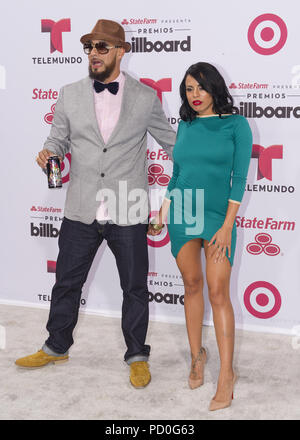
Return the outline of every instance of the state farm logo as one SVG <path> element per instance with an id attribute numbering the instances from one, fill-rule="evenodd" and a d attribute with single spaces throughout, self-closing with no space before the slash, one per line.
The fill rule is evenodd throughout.
<path id="1" fill-rule="evenodd" d="M 252 158 L 258 159 L 257 176 L 257 181 L 265 177 L 272 182 L 272 159 L 283 159 L 283 145 L 274 145 L 267 147 L 262 146 L 257 144 L 253 144 L 252 153 Z"/>
<path id="2" fill-rule="evenodd" d="M 294 231 L 296 227 L 296 221 L 279 220 L 272 217 L 268 217 L 264 219 L 255 217 L 253 218 L 245 218 L 247 217 L 237 215 L 235 220 L 236 222 L 236 226 L 241 228 L 250 229 L 261 229 L 275 231 L 275 230 L 280 231 Z"/>
<path id="3" fill-rule="evenodd" d="M 287 27 L 284 21 L 279 16 L 272 14 L 266 13 L 268 14 L 263 14 L 255 18 L 250 25 L 248 31 L 248 40 L 250 45 L 253 50 L 259 54 L 264 55 L 271 55 L 276 53 L 282 49 L 285 44 L 287 39 L 288 33 Z"/>
<path id="4" fill-rule="evenodd" d="M 45 122 L 50 125 L 52 124 L 54 115 L 55 108 L 55 104 L 54 103 L 51 107 L 51 108 L 50 112 L 45 114 L 44 119 Z"/>
<path id="5" fill-rule="evenodd" d="M 128 20 L 125 17 L 122 22 L 121 24 L 123 25 L 136 24 L 157 24 L 158 20 L 157 19 L 149 18 L 140 18 L 136 19 L 132 18 Z"/>
<path id="6" fill-rule="evenodd" d="M 244 304 L 246 308 L 249 313 L 257 318 L 264 319 L 268 319 L 274 317 L 279 311 L 281 307 L 282 302 L 280 293 L 276 287 L 272 284 L 268 282 L 264 281 L 258 281 L 253 283 L 247 287 L 244 293 Z"/>
<path id="7" fill-rule="evenodd" d="M 45 212 L 53 214 L 58 214 L 62 213 L 62 209 L 61 208 L 47 207 L 33 205 L 30 210 L 31 212 L 42 213 L 40 212 L 45 213 Z"/>
<path id="8" fill-rule="evenodd" d="M 168 234 L 167 224 L 165 224 L 165 226 L 158 235 L 154 236 L 147 235 L 147 241 L 149 246 L 154 247 L 162 247 L 168 244 L 170 240 L 169 233 Z M 150 214 L 150 219 L 154 218 L 158 211 L 151 211 Z"/>
<path id="9" fill-rule="evenodd" d="M 63 54 L 63 33 L 67 32 L 71 32 L 71 22 L 70 18 L 65 18 L 56 22 L 50 19 L 41 19 L 41 33 L 49 33 L 50 43 L 50 55 L 57 51 Z M 33 64 L 67 64 L 82 63 L 82 57 L 77 57 L 73 56 L 69 57 L 61 57 L 56 56 L 54 57 L 32 57 Z"/>
<path id="10" fill-rule="evenodd" d="M 45 32 L 50 33 L 50 54 L 57 50 L 62 53 L 63 52 L 62 33 L 71 31 L 71 22 L 69 18 L 67 20 L 66 18 L 58 21 L 57 23 L 52 20 L 48 19 L 41 19 L 41 32 Z"/>
<path id="11" fill-rule="evenodd" d="M 36 236 L 56 238 L 57 236 L 57 229 L 53 227 L 50 223 L 57 222 L 59 223 L 63 221 L 63 210 L 60 208 L 48 207 L 36 205 L 32 205 L 30 209 L 30 218 L 32 219 L 31 228 L 31 236 Z M 38 221 L 42 222 L 37 226 L 34 222 Z"/>
<path id="12" fill-rule="evenodd" d="M 58 96 L 58 91 L 50 89 L 49 90 L 37 89 L 39 88 L 34 88 L 33 91 L 32 99 L 35 100 L 49 100 L 53 99 L 57 100 Z"/>
<path id="13" fill-rule="evenodd" d="M 32 99 L 36 102 L 51 100 L 57 100 L 59 94 L 57 90 L 53 90 L 50 88 L 49 90 L 45 90 L 40 88 L 34 88 L 32 94 Z M 53 120 L 54 112 L 55 108 L 55 104 L 54 103 L 51 107 L 50 112 L 45 114 L 44 118 L 44 122 L 51 125 Z"/>
<path id="14" fill-rule="evenodd" d="M 279 254 L 280 252 L 280 247 L 276 244 L 272 243 L 272 236 L 266 233 L 258 233 L 255 237 L 255 242 L 249 243 L 246 248 L 248 252 L 249 253 L 253 255 L 259 255 L 263 253 L 269 256 L 275 256 Z"/>
<path id="15" fill-rule="evenodd" d="M 161 102 L 162 102 L 162 94 L 165 92 L 171 92 L 172 90 L 172 79 L 170 78 L 164 78 L 157 81 L 155 81 L 149 78 L 140 78 L 140 82 L 154 89 L 157 93 L 157 95 Z"/>
<path id="16" fill-rule="evenodd" d="M 170 176 L 164 173 L 164 168 L 162 165 L 158 164 L 151 164 L 148 168 L 148 181 L 149 185 L 152 185 L 156 183 L 161 186 L 166 186 L 168 185 L 170 180 Z"/>
<path id="17" fill-rule="evenodd" d="M 229 85 L 229 89 L 256 89 L 254 90 L 261 89 L 268 89 L 269 85 L 265 83 L 255 83 L 257 82 L 251 83 L 246 83 L 240 82 L 237 84 L 233 82 Z"/>
<path id="18" fill-rule="evenodd" d="M 57 91 L 51 89 L 45 90 L 35 88 L 33 91 L 32 99 L 38 101 L 40 100 L 57 99 L 58 95 Z M 64 160 L 61 164 L 62 179 L 62 183 L 65 183 L 69 181 L 69 176 L 71 161 L 71 154 L 67 153 Z M 46 124 L 51 125 L 53 121 L 55 109 L 55 102 L 51 107 L 49 112 L 44 115 L 43 119 Z"/>
<path id="19" fill-rule="evenodd" d="M 150 151 L 149 147 L 147 150 L 147 160 L 154 160 L 152 161 L 159 160 L 163 161 L 167 160 L 170 160 L 168 154 L 161 148 L 157 150 L 159 151 Z"/>

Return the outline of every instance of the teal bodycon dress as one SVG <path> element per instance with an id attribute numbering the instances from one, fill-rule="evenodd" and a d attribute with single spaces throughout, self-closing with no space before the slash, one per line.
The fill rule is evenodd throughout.
<path id="1" fill-rule="evenodd" d="M 180 121 L 173 153 L 174 164 L 172 177 L 169 183 L 166 195 L 171 201 L 168 219 L 168 227 L 171 243 L 171 252 L 175 258 L 182 247 L 185 243 L 195 238 L 202 238 L 209 241 L 222 226 L 226 216 L 229 200 L 241 202 L 244 193 L 252 148 L 252 135 L 247 119 L 240 115 L 234 113 L 233 115 L 198 117 L 191 122 Z M 231 258 L 226 254 L 232 267 L 236 243 L 236 226 L 234 222 L 231 244 Z M 191 224 L 194 218 L 195 224 Z M 201 225 L 201 219 L 205 220 Z M 195 191 L 199 189 L 205 191 Z"/>

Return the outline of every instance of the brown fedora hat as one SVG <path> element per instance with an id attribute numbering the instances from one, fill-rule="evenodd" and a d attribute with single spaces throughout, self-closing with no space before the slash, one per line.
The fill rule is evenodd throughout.
<path id="1" fill-rule="evenodd" d="M 131 44 L 125 41 L 125 32 L 122 26 L 118 23 L 110 20 L 101 19 L 97 21 L 97 22 L 91 33 L 82 36 L 80 40 L 83 44 L 88 41 L 95 40 L 101 40 L 119 45 L 125 48 L 125 52 L 129 52 L 131 48 Z"/>

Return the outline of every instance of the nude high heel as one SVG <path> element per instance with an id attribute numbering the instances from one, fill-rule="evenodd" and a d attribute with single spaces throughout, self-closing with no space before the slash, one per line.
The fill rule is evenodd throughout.
<path id="1" fill-rule="evenodd" d="M 230 407 L 231 404 L 234 397 L 233 394 L 234 386 L 237 380 L 237 377 L 235 373 L 234 374 L 232 382 L 232 390 L 230 396 L 231 396 L 228 400 L 224 401 L 217 401 L 213 399 L 211 400 L 209 408 L 209 411 L 213 411 L 223 409 L 229 407 Z"/>
<path id="2" fill-rule="evenodd" d="M 204 368 L 207 358 L 206 350 L 202 347 L 199 352 L 197 356 L 192 362 L 190 375 L 188 381 L 188 382 L 190 389 L 194 389 L 199 387 L 203 385 L 204 379 Z M 200 373 L 200 378 L 195 378 L 199 375 L 196 373 Z"/>

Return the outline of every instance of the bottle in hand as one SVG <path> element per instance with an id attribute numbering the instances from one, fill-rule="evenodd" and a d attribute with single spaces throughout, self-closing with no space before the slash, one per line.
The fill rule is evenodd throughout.
<path id="1" fill-rule="evenodd" d="M 51 188 L 61 188 L 62 186 L 62 179 L 61 174 L 60 161 L 58 156 L 52 156 L 48 158 L 47 168 L 48 182 L 48 187 Z"/>

